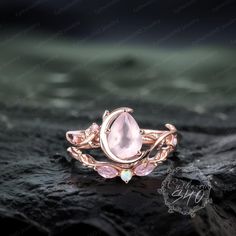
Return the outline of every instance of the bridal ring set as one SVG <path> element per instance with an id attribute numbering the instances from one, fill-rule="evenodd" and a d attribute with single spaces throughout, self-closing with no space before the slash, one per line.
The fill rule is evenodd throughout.
<path id="1" fill-rule="evenodd" d="M 166 160 L 169 154 L 174 151 L 177 144 L 177 130 L 172 124 L 165 124 L 166 130 L 141 129 L 131 114 L 133 110 L 127 107 L 122 107 L 110 112 L 106 110 L 103 115 L 103 121 L 101 125 L 94 123 L 88 128 L 85 130 L 67 131 L 66 136 L 67 140 L 74 146 L 69 147 L 68 150 L 72 157 L 81 162 L 85 166 L 92 168 L 100 175 L 105 178 L 113 178 L 119 176 L 126 184 L 131 180 L 132 176 L 145 176 L 151 173 L 155 168 L 159 164 Z M 107 158 L 106 161 L 98 161 L 85 151 L 89 149 L 101 149 Z"/>

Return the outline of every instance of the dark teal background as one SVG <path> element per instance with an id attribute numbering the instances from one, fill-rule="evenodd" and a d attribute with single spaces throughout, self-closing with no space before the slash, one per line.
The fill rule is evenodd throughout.
<path id="1" fill-rule="evenodd" d="M 54 37 L 47 35 L 28 35 L 12 33 L 8 35 L 2 35 L 0 47 L 0 100 L 4 103 L 14 104 L 64 107 L 68 106 L 85 107 L 92 107 L 97 103 L 112 99 L 137 100 L 159 104 L 181 106 L 201 113 L 206 111 L 209 107 L 222 106 L 233 106 L 236 102 L 236 72 L 235 61 L 236 57 L 234 48 L 215 46 L 200 46 L 177 48 L 148 47 L 148 45 L 120 45 L 118 41 L 114 43 L 97 43 L 85 42 L 71 38 Z"/>

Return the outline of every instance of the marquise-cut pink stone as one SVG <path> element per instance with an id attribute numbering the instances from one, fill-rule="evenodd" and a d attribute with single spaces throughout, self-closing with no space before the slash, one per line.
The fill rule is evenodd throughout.
<path id="1" fill-rule="evenodd" d="M 139 165 L 135 168 L 134 173 L 139 176 L 144 176 L 149 174 L 155 169 L 155 165 L 151 163 L 145 164 L 147 163 L 143 163 Z"/>
<path id="2" fill-rule="evenodd" d="M 128 159 L 131 157 L 135 156 L 140 150 L 142 146 L 142 137 L 140 133 L 140 129 L 137 123 L 134 119 L 128 112 L 123 112 L 125 113 L 120 114 L 116 120 L 113 123 L 110 129 L 110 132 L 108 136 L 108 144 L 110 149 L 112 153 L 121 159 Z"/>
<path id="3" fill-rule="evenodd" d="M 110 166 L 99 166 L 98 168 L 97 166 L 97 171 L 102 177 L 107 178 L 113 178 L 117 176 L 118 175 L 118 171 L 114 168 Z"/>

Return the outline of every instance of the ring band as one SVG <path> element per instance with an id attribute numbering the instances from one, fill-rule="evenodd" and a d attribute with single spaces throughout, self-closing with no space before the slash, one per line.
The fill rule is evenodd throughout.
<path id="1" fill-rule="evenodd" d="M 177 130 L 173 125 L 169 124 L 165 125 L 168 130 L 164 130 L 140 129 L 137 123 L 130 113 L 134 112 L 131 108 L 123 107 L 110 112 L 106 110 L 103 115 L 103 121 L 100 127 L 95 122 L 87 130 L 69 131 L 66 134 L 67 140 L 73 145 L 67 149 L 73 158 L 80 161 L 83 165 L 92 168 L 105 178 L 113 178 L 119 175 L 125 183 L 128 183 L 133 176 L 144 176 L 150 174 L 155 168 L 159 164 L 166 160 L 169 154 L 174 151 L 177 144 Z M 101 149 L 110 161 L 98 161 L 89 154 L 81 152 L 87 149 Z"/>

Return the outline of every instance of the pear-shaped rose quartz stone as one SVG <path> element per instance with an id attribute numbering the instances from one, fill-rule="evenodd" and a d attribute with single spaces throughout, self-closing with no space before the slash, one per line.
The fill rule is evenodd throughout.
<path id="1" fill-rule="evenodd" d="M 108 144 L 111 151 L 111 152 L 119 158 L 125 160 L 127 160 L 136 155 L 140 150 L 142 146 L 142 137 L 140 133 L 140 129 L 137 123 L 133 117 L 127 112 L 122 112 L 113 123 L 111 126 L 109 135 L 108 136 Z"/>

